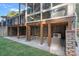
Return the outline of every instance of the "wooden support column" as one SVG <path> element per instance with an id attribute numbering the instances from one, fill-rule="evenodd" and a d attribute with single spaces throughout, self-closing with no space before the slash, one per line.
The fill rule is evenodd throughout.
<path id="1" fill-rule="evenodd" d="M 30 41 L 31 39 L 31 28 L 28 24 L 27 29 L 27 40 Z"/>
<path id="2" fill-rule="evenodd" d="M 17 37 L 19 40 L 19 26 L 17 26 Z"/>
<path id="3" fill-rule="evenodd" d="M 41 44 L 43 44 L 43 40 L 44 42 L 43 37 L 43 24 L 41 22 L 40 27 L 40 34 Z"/>
<path id="4" fill-rule="evenodd" d="M 8 34 L 10 37 L 10 27 L 8 27 Z"/>
<path id="5" fill-rule="evenodd" d="M 48 23 L 48 44 L 49 48 L 51 44 L 51 25 L 52 24 Z"/>
<path id="6" fill-rule="evenodd" d="M 9 36 L 9 27 L 7 27 L 7 36 Z"/>
<path id="7" fill-rule="evenodd" d="M 28 35 L 27 30 L 27 23 L 26 26 L 26 41 L 27 39 L 27 33 Z"/>
<path id="8" fill-rule="evenodd" d="M 10 27 L 10 36 L 12 36 L 12 27 Z"/>

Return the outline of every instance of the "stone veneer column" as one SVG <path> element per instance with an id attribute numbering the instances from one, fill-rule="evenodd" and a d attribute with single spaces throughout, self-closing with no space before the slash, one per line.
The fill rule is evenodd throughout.
<path id="1" fill-rule="evenodd" d="M 66 30 L 66 55 L 69 56 L 75 56 L 76 55 L 76 51 L 75 46 L 76 48 L 75 43 L 75 31 L 73 30 Z"/>

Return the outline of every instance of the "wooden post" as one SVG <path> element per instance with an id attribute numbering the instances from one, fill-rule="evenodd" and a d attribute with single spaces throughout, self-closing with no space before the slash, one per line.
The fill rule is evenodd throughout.
<path id="1" fill-rule="evenodd" d="M 19 40 L 19 27 L 21 18 L 20 15 L 21 9 L 20 11 L 21 7 L 21 4 L 19 2 L 19 16 L 17 28 L 17 36 Z"/>
<path id="2" fill-rule="evenodd" d="M 49 48 L 51 44 L 51 25 L 52 24 L 48 23 L 48 44 Z"/>
<path id="3" fill-rule="evenodd" d="M 17 26 L 17 37 L 19 40 L 19 26 Z"/>
<path id="4" fill-rule="evenodd" d="M 11 33 L 10 28 L 10 27 L 8 27 L 8 34 L 10 37 L 10 31 Z"/>
<path id="5" fill-rule="evenodd" d="M 26 26 L 26 41 L 27 39 L 27 33 L 28 35 L 27 30 L 27 23 Z"/>
<path id="6" fill-rule="evenodd" d="M 9 36 L 9 27 L 7 27 L 7 36 Z"/>
<path id="7" fill-rule="evenodd" d="M 10 36 L 12 36 L 12 27 L 10 27 Z"/>
<path id="8" fill-rule="evenodd" d="M 41 22 L 40 27 L 40 34 L 41 44 L 43 44 L 43 40 L 44 42 L 43 37 L 43 24 Z"/>
<path id="9" fill-rule="evenodd" d="M 31 28 L 28 24 L 27 29 L 27 40 L 29 40 L 30 42 L 31 38 Z"/>
<path id="10" fill-rule="evenodd" d="M 27 34 L 28 36 L 27 29 L 27 21 L 28 23 L 27 18 L 27 11 L 25 11 L 25 19 L 26 31 L 26 41 L 27 39 Z M 27 2 L 25 5 L 27 9 Z"/>

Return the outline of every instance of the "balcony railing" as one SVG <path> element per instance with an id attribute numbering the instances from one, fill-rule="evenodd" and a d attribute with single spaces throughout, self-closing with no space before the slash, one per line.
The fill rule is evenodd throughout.
<path id="1" fill-rule="evenodd" d="M 43 9 L 38 12 L 27 14 L 27 21 L 29 22 L 34 21 L 47 20 L 52 18 L 57 17 L 67 16 L 68 14 L 68 4 L 59 4 L 61 5 L 57 5 L 53 7 L 46 9 L 48 8 L 44 9 Z"/>
<path id="2" fill-rule="evenodd" d="M 20 25 L 25 25 L 25 15 L 20 15 L 20 19 L 19 20 L 19 16 L 16 16 L 11 18 L 6 21 L 7 22 L 7 26 L 11 26 Z"/>

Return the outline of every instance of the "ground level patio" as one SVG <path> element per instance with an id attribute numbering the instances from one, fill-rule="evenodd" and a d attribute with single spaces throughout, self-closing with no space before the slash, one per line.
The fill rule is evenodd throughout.
<path id="1" fill-rule="evenodd" d="M 39 40 L 36 40 L 34 39 L 30 41 L 27 41 L 26 38 L 23 37 L 18 39 L 18 38 L 14 36 L 12 37 L 4 37 L 10 40 L 12 40 L 23 44 L 31 46 L 37 48 L 47 51 L 51 53 L 53 53 L 59 55 L 65 55 L 64 48 L 58 49 L 56 50 L 55 48 L 56 47 L 52 47 L 52 43 L 50 49 L 47 44 L 48 43 L 45 43 L 41 45 Z M 52 52 L 52 48 L 54 48 L 55 50 L 53 51 Z"/>

